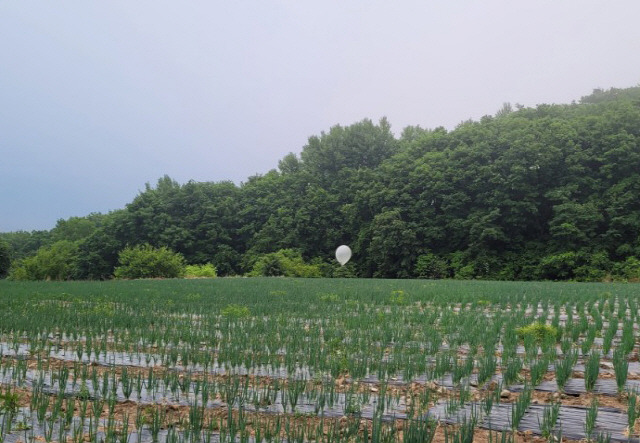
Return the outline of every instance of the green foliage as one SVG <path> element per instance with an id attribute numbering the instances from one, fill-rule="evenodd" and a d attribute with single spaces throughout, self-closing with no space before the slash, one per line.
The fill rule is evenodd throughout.
<path id="1" fill-rule="evenodd" d="M 493 117 L 463 122 L 453 130 L 407 127 L 395 138 L 385 118 L 376 124 L 367 119 L 347 126 L 336 126 L 310 139 L 299 156 L 290 153 L 280 161 L 277 169 L 251 177 L 238 186 L 230 182 L 179 184 L 166 175 L 144 189 L 126 208 L 107 214 L 60 220 L 52 231 L 1 233 L 0 238 L 10 244 L 14 260 L 25 259 L 61 240 L 78 242 L 75 278 L 105 279 L 113 275 L 119 253 L 125 246 L 146 243 L 165 246 L 183 255 L 188 263 L 214 263 L 218 275 L 282 275 L 317 274 L 347 277 L 344 272 L 361 277 L 552 280 L 605 281 L 620 279 L 632 281 L 640 280 L 640 131 L 640 87 L 596 91 L 572 105 L 505 106 Z M 357 259 L 338 271 L 331 267 L 335 247 L 349 243 Z M 272 251 L 295 249 L 315 269 L 293 269 Z"/>
<path id="2" fill-rule="evenodd" d="M 12 256 L 11 246 L 7 242 L 0 239 L 0 278 L 4 278 L 7 274 L 9 270 L 11 263 L 11 254 Z"/>
<path id="3" fill-rule="evenodd" d="M 322 293 L 317 295 L 320 301 L 334 303 L 338 302 L 340 299 L 339 295 L 334 293 Z"/>
<path id="4" fill-rule="evenodd" d="M 343 266 L 336 265 L 333 269 L 330 275 L 335 278 L 357 278 L 357 271 L 355 265 L 352 263 L 348 263 Z"/>
<path id="5" fill-rule="evenodd" d="M 2 240 L 9 244 L 12 252 L 12 259 L 17 260 L 34 255 L 40 248 L 51 244 L 50 235 L 49 231 L 33 231 L 29 232 L 25 231 L 15 231 L 17 232 L 0 233 L 0 240 Z"/>
<path id="6" fill-rule="evenodd" d="M 100 219 L 95 230 L 80 243 L 81 255 L 79 262 L 79 272 L 82 278 L 100 279 L 109 278 L 117 265 L 119 252 L 128 245 L 143 244 L 163 245 L 170 249 L 183 255 L 188 263 L 211 263 L 215 265 L 218 275 L 228 275 L 240 273 L 240 256 L 239 252 L 247 235 L 238 233 L 241 201 L 238 187 L 229 182 L 211 183 L 190 182 L 180 185 L 167 176 L 158 180 L 155 187 L 149 185 L 124 209 L 107 214 Z"/>
<path id="7" fill-rule="evenodd" d="M 566 252 L 564 253 L 550 255 L 542 258 L 540 262 L 540 269 L 542 277 L 547 279 L 556 280 L 568 279 L 573 278 L 577 260 L 577 254 L 574 252 Z"/>
<path id="8" fill-rule="evenodd" d="M 384 211 L 376 215 L 368 229 L 363 231 L 361 235 L 361 243 L 366 246 L 368 260 L 374 268 L 373 276 L 389 278 L 405 278 L 411 276 L 415 261 L 415 257 L 418 244 L 414 225 L 405 221 L 401 209 L 384 210 Z"/>
<path id="9" fill-rule="evenodd" d="M 79 246 L 78 273 L 80 278 L 89 279 L 107 279 L 113 276 L 114 269 L 117 264 L 119 252 L 126 246 L 126 242 L 118 238 L 113 233 L 117 228 L 117 226 L 121 226 L 122 212 L 116 212 L 109 215 L 107 222 L 104 226 L 98 229 L 90 236 L 82 241 Z"/>
<path id="10" fill-rule="evenodd" d="M 214 265 L 210 263 L 198 265 L 187 265 L 185 269 L 184 278 L 213 278 L 217 277 L 217 273 L 216 269 Z"/>
<path id="11" fill-rule="evenodd" d="M 555 340 L 558 335 L 558 331 L 555 327 L 539 322 L 535 322 L 525 326 L 521 327 L 515 330 L 517 334 L 520 338 L 524 339 L 527 337 L 531 337 L 539 344 L 547 342 L 549 340 Z"/>
<path id="12" fill-rule="evenodd" d="M 603 281 L 609 278 L 613 269 L 613 264 L 609 258 L 607 253 L 602 251 L 590 253 L 586 252 L 576 252 L 570 251 L 562 253 L 545 256 L 540 261 L 537 274 L 539 278 L 554 280 L 560 280 L 573 279 L 581 281 Z"/>
<path id="13" fill-rule="evenodd" d="M 615 375 L 618 392 L 622 392 L 625 388 L 626 383 L 628 375 L 629 361 L 627 357 L 627 353 L 620 347 L 614 351 L 612 361 L 614 368 Z"/>
<path id="14" fill-rule="evenodd" d="M 24 413 L 4 423 L 32 426 L 34 439 L 57 441 L 83 440 L 73 417 L 88 417 L 91 432 L 112 432 L 112 440 L 127 439 L 128 414 L 115 422 L 118 395 L 137 403 L 135 426 L 157 436 L 163 428 L 176 433 L 169 441 L 208 440 L 209 431 L 227 442 L 246 424 L 255 430 L 255 440 L 397 442 L 427 442 L 444 427 L 424 415 L 437 401 L 448 415 L 447 421 L 462 421 L 462 426 L 446 425 L 446 441 L 474 441 L 472 419 L 488 423 L 487 417 L 502 415 L 501 428 L 513 428 L 513 434 L 495 435 L 498 441 L 510 441 L 537 426 L 545 440 L 561 441 L 563 418 L 560 403 L 539 405 L 531 412 L 532 391 L 553 361 L 560 389 L 571 376 L 578 357 L 588 355 L 584 386 L 593 390 L 601 358 L 609 362 L 608 354 L 593 339 L 596 330 L 623 328 L 623 337 L 630 337 L 630 356 L 636 356 L 634 328 L 639 319 L 637 287 L 625 283 L 597 284 L 574 284 L 543 282 L 448 281 L 347 279 L 237 278 L 206 281 L 181 279 L 96 282 L 0 282 L 0 339 L 7 353 L 28 349 L 28 355 L 42 356 L 32 365 L 24 358 L 2 358 L 6 382 L 0 393 L 23 386 L 32 391 L 26 402 L 0 395 L 0 414 L 24 405 Z M 543 354 L 539 356 L 533 333 L 525 336 L 525 356 L 520 354 L 515 328 L 538 318 L 560 325 L 560 316 L 566 315 L 563 357 L 557 355 L 556 343 L 541 334 Z M 598 436 L 596 404 L 583 414 L 586 432 L 594 441 L 608 441 Z M 499 400 L 510 383 L 524 381 L 525 387 L 510 404 Z M 614 368 L 628 361 L 626 338 L 615 343 Z M 60 437 L 41 438 L 42 428 L 35 421 L 60 424 Z M 189 399 L 188 415 L 178 420 L 167 413 L 167 406 L 183 404 Z M 225 416 L 207 423 L 212 400 L 225 403 Z M 636 393 L 631 392 L 627 412 L 631 432 L 638 414 Z M 74 361 L 67 365 L 52 365 L 46 356 L 64 351 Z M 444 377 L 451 377 L 455 387 L 444 396 L 433 388 Z M 264 414 L 254 421 L 253 412 L 274 406 L 282 407 L 284 414 Z M 322 418 L 338 414 L 346 417 L 329 426 L 316 427 Z M 113 358 L 115 352 L 119 356 L 111 366 L 101 370 L 94 364 Z M 347 389 L 337 389 L 335 381 L 349 377 Z M 400 432 L 396 421 L 383 418 L 405 416 Z M 257 381 L 247 374 L 271 373 Z M 373 377 L 380 381 L 373 387 L 363 382 Z M 132 370 L 127 361 L 149 368 Z M 416 383 L 427 388 L 410 392 Z M 529 369 L 529 377 L 522 377 L 525 364 Z M 197 376 L 217 372 L 215 378 Z M 490 381 L 503 376 L 499 384 Z"/>
<path id="15" fill-rule="evenodd" d="M 262 276 L 310 277 L 322 277 L 321 271 L 319 265 L 311 265 L 305 263 L 300 253 L 291 249 L 284 249 L 273 253 L 265 254 L 257 258 L 249 275 L 253 277 Z"/>
<path id="16" fill-rule="evenodd" d="M 476 274 L 473 265 L 469 264 L 461 267 L 456 271 L 454 277 L 457 279 L 464 279 L 462 280 L 472 279 Z"/>
<path id="17" fill-rule="evenodd" d="M 318 137 L 314 136 L 310 138 L 301 155 L 303 168 L 324 182 L 338 177 L 344 168 L 374 168 L 397 151 L 397 142 L 394 138 L 389 125 L 386 119 L 382 119 L 377 126 L 371 120 L 365 120 L 347 127 L 343 127 L 339 125 L 332 127 L 328 133 L 323 133 Z"/>
<path id="18" fill-rule="evenodd" d="M 613 265 L 606 252 L 597 252 L 588 255 L 583 261 L 585 262 L 575 270 L 576 279 L 582 281 L 604 281 L 611 273 Z"/>
<path id="19" fill-rule="evenodd" d="M 393 290 L 389 298 L 389 302 L 392 304 L 398 305 L 402 305 L 407 304 L 408 300 L 407 298 L 407 294 L 402 290 Z"/>
<path id="20" fill-rule="evenodd" d="M 432 253 L 424 254 L 418 257 L 415 269 L 415 274 L 417 278 L 440 279 L 448 277 L 449 273 L 449 268 L 446 261 Z"/>
<path id="21" fill-rule="evenodd" d="M 99 214 L 94 214 L 87 217 L 72 217 L 66 220 L 60 219 L 50 233 L 53 242 L 62 240 L 77 241 L 82 240 L 90 236 L 95 231 L 103 216 Z"/>
<path id="22" fill-rule="evenodd" d="M 34 256 L 28 257 L 15 261 L 12 266 L 9 273 L 9 279 L 14 280 L 68 280 L 76 277 L 77 273 L 78 247 L 77 243 L 65 240 L 54 243 L 49 247 L 41 247 Z"/>
<path id="23" fill-rule="evenodd" d="M 592 399 L 590 407 L 587 409 L 586 414 L 584 425 L 583 425 L 585 433 L 589 442 L 590 442 L 595 429 L 598 412 L 598 400 L 595 395 Z"/>
<path id="24" fill-rule="evenodd" d="M 245 318 L 251 315 L 249 308 L 246 306 L 235 304 L 229 304 L 221 310 L 221 315 L 231 318 Z"/>
<path id="25" fill-rule="evenodd" d="M 19 403 L 19 398 L 17 393 L 11 391 L 11 387 L 10 384 L 5 391 L 6 392 L 0 393 L 0 411 L 5 412 L 16 413 L 18 409 Z"/>
<path id="26" fill-rule="evenodd" d="M 632 389 L 627 394 L 627 399 L 628 403 L 627 407 L 628 425 L 629 430 L 630 434 L 634 432 L 636 423 L 638 416 L 638 399 L 639 395 L 637 389 Z"/>
<path id="27" fill-rule="evenodd" d="M 128 279 L 151 278 L 173 278 L 182 277 L 185 272 L 185 262 L 184 257 L 180 254 L 172 251 L 166 247 L 155 248 L 148 244 L 140 245 L 126 248 L 121 251 L 118 259 L 119 265 L 115 270 L 114 274 L 116 278 Z"/>
<path id="28" fill-rule="evenodd" d="M 589 355 L 585 363 L 584 381 L 587 392 L 591 392 L 594 390 L 596 381 L 599 373 L 600 365 L 600 351 L 592 351 Z"/>
<path id="29" fill-rule="evenodd" d="M 640 281 L 640 261 L 636 256 L 631 256 L 626 258 L 626 260 L 616 265 L 615 270 L 615 274 L 629 281 L 637 282 Z"/>

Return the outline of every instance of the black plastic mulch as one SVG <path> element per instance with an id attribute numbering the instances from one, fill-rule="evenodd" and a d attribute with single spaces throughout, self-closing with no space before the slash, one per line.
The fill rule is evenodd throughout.
<path id="1" fill-rule="evenodd" d="M 447 403 L 440 403 L 428 411 L 428 415 L 448 424 L 455 424 L 461 422 L 465 416 L 468 420 L 472 415 L 479 417 L 477 426 L 484 429 L 499 431 L 512 429 L 511 422 L 511 412 L 512 404 L 497 404 L 492 408 L 491 413 L 487 416 L 481 413 L 481 403 L 469 403 L 452 414 L 446 414 Z M 626 412 L 613 408 L 600 407 L 598 411 L 595 428 L 592 438 L 599 434 L 610 434 L 611 441 L 640 443 L 640 439 L 636 436 L 630 438 L 625 434 L 628 423 Z M 575 406 L 561 406 L 555 430 L 561 429 L 563 437 L 574 440 L 579 440 L 587 438 L 584 427 L 587 408 Z M 525 413 L 518 427 L 518 431 L 524 432 L 529 431 L 536 435 L 542 435 L 540 424 L 543 420 L 543 410 L 551 406 L 541 405 L 531 405 Z"/>

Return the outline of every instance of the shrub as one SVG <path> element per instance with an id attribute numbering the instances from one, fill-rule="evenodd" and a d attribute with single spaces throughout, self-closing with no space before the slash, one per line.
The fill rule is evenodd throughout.
<path id="1" fill-rule="evenodd" d="M 415 271 L 417 278 L 436 279 L 440 279 L 448 277 L 449 271 L 449 267 L 446 261 L 432 253 L 428 253 L 418 257 L 417 262 L 415 267 Z"/>
<path id="2" fill-rule="evenodd" d="M 213 278 L 217 277 L 217 270 L 215 266 L 209 262 L 205 264 L 195 265 L 187 265 L 185 268 L 185 272 L 184 274 L 185 278 Z"/>
<path id="3" fill-rule="evenodd" d="M 124 248 L 119 254 L 118 261 L 119 265 L 115 270 L 114 274 L 116 278 L 130 279 L 147 278 L 173 278 L 182 277 L 185 272 L 185 262 L 184 257 L 180 254 L 172 251 L 165 247 L 155 248 L 148 244 Z"/>
<path id="4" fill-rule="evenodd" d="M 468 259 L 467 254 L 461 251 L 457 251 L 448 255 L 447 258 L 450 265 L 450 269 L 455 278 L 462 278 L 458 275 L 466 275 L 469 271 L 473 274 L 473 266 L 468 264 Z M 461 272 L 462 267 L 468 268 Z M 473 277 L 472 274 L 468 279 Z"/>
<path id="5" fill-rule="evenodd" d="M 528 336 L 533 337 L 537 343 L 541 343 L 545 342 L 550 339 L 555 339 L 558 335 L 558 331 L 555 327 L 539 322 L 535 322 L 525 326 L 521 327 L 516 330 L 517 335 L 523 339 Z"/>
<path id="6" fill-rule="evenodd" d="M 558 254 L 546 256 L 540 261 L 539 268 L 542 278 L 554 280 L 559 280 L 573 278 L 578 258 L 576 252 L 567 252 Z"/>
<path id="7" fill-rule="evenodd" d="M 598 253 L 589 254 L 583 258 L 586 263 L 581 266 L 576 267 L 575 274 L 576 279 L 582 281 L 596 281 L 594 282 L 604 281 L 611 273 L 613 265 L 608 256 L 605 252 L 596 252 Z"/>
<path id="8" fill-rule="evenodd" d="M 348 263 L 343 266 L 338 265 L 334 267 L 330 275 L 334 278 L 357 278 L 357 272 L 354 263 Z"/>
<path id="9" fill-rule="evenodd" d="M 468 264 L 459 268 L 455 273 L 454 278 L 456 279 L 460 279 L 465 280 L 474 278 L 475 274 L 474 266 L 472 264 Z"/>
<path id="10" fill-rule="evenodd" d="M 286 272 L 283 262 L 283 258 L 277 253 L 270 253 L 259 257 L 255 262 L 249 275 L 250 276 L 284 276 Z"/>
<path id="11" fill-rule="evenodd" d="M 25 259 L 16 261 L 10 269 L 7 278 L 8 280 L 19 281 L 23 281 L 30 280 L 28 271 L 27 270 L 27 266 L 25 266 Z"/>
<path id="12" fill-rule="evenodd" d="M 633 256 L 629 256 L 624 262 L 616 264 L 615 270 L 614 272 L 621 277 L 627 280 L 632 281 L 640 281 L 640 260 Z"/>
<path id="13" fill-rule="evenodd" d="M 408 302 L 406 294 L 403 290 L 393 290 L 389 298 L 390 303 L 398 305 L 403 305 L 407 303 Z"/>
<path id="14" fill-rule="evenodd" d="M 77 272 L 78 247 L 76 242 L 63 240 L 56 242 L 49 247 L 41 247 L 34 256 L 27 257 L 14 263 L 9 272 L 9 279 L 14 280 L 68 280 L 74 278 Z"/>
<path id="15" fill-rule="evenodd" d="M 250 316 L 250 309 L 246 306 L 234 304 L 230 304 L 221 310 L 221 314 L 226 317 L 233 318 L 245 318 Z"/>
<path id="16" fill-rule="evenodd" d="M 322 273 L 319 265 L 311 265 L 305 263 L 300 253 L 291 249 L 283 249 L 276 252 L 263 255 L 258 258 L 254 264 L 249 276 L 275 276 L 298 277 L 321 277 Z"/>
<path id="17" fill-rule="evenodd" d="M 487 252 L 480 254 L 472 260 L 474 278 L 487 279 L 494 279 L 498 278 L 500 270 L 502 269 L 503 265 L 497 257 Z"/>

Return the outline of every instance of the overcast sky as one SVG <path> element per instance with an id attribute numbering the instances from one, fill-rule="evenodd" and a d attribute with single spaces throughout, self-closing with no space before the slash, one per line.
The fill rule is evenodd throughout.
<path id="1" fill-rule="evenodd" d="M 300 153 L 308 137 L 334 126 L 387 116 L 396 134 L 408 125 L 455 127 L 460 121 L 495 113 L 505 101 L 527 105 L 572 102 L 598 88 L 637 86 L 640 82 L 640 1 L 546 0 L 353 0 L 113 1 L 51 1 L 1 0 L 0 5 L 0 231 L 51 229 L 59 219 L 122 208 L 148 183 L 167 174 L 179 182 L 232 180 L 238 184 L 252 175 L 269 171 L 288 152 Z"/>

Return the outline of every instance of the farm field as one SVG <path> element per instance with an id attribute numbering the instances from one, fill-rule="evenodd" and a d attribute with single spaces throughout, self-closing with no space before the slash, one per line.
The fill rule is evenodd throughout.
<path id="1" fill-rule="evenodd" d="M 85 282 L 0 282 L 0 442 L 62 441 L 159 442 L 265 441 L 370 442 L 573 441 L 640 441 L 639 411 L 640 369 L 636 339 L 638 332 L 639 286 L 631 284 L 339 279 L 222 278 L 218 279 Z"/>

